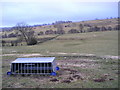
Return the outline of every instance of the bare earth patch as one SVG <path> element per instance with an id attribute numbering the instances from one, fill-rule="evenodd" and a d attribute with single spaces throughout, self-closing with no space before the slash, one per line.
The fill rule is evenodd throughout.
<path id="1" fill-rule="evenodd" d="M 96 57 L 104 59 L 120 59 L 120 56 L 116 56 L 108 55 L 98 56 L 94 54 L 90 54 L 82 53 L 69 53 L 57 52 L 50 52 L 50 54 L 57 55 L 55 54 L 62 55 L 76 55 L 81 56 L 92 57 Z"/>
<path id="2" fill-rule="evenodd" d="M 90 54 L 80 53 L 71 53 L 57 52 L 47 52 L 48 54 L 55 55 L 74 55 L 86 57 L 96 57 L 104 59 L 120 59 L 120 56 L 114 56 L 110 55 L 98 56 L 94 54 Z M 13 56 L 22 57 L 26 57 L 39 56 L 43 56 L 43 55 L 39 53 L 25 54 L 18 54 L 14 53 L 16 54 L 4 54 L 0 55 L 1 56 Z"/>
<path id="3" fill-rule="evenodd" d="M 42 55 L 38 53 L 33 53 L 35 54 L 3 54 L 0 56 L 14 56 L 21 57 L 25 57 L 38 56 L 42 56 Z"/>
<path id="4" fill-rule="evenodd" d="M 112 75 L 105 72 L 101 73 L 98 72 L 100 71 L 98 70 L 103 70 L 103 67 L 102 67 L 100 62 L 101 62 L 101 61 L 105 63 L 109 61 L 109 60 L 112 61 L 114 60 L 109 59 L 107 60 L 86 58 L 82 58 L 76 57 L 78 58 L 72 57 L 63 57 L 65 58 L 61 57 L 64 59 L 57 60 L 57 64 L 60 68 L 61 69 L 57 72 L 57 76 L 47 76 L 33 75 L 27 76 L 25 75 L 24 77 L 20 75 L 13 77 L 15 80 L 20 81 L 18 80 L 23 80 L 24 82 L 19 82 L 21 83 L 15 82 L 13 82 L 14 85 L 11 84 L 11 86 L 8 85 L 7 87 L 17 88 L 26 87 L 26 84 L 28 88 L 29 86 L 33 87 L 35 86 L 31 84 L 31 82 L 37 85 L 34 87 L 42 87 L 43 84 L 43 86 L 47 83 L 48 85 L 55 84 L 62 84 L 66 83 L 67 84 L 71 84 L 73 82 L 85 82 L 92 81 L 96 83 L 100 82 L 111 81 L 115 80 L 116 79 L 110 76 Z M 25 57 L 38 56 L 42 55 L 41 56 L 43 55 L 37 53 L 35 54 L 3 54 L 4 56 L 11 55 L 9 56 L 15 55 L 19 57 Z M 13 60 L 11 59 L 12 60 L 6 59 L 5 59 L 3 63 L 4 66 L 2 66 L 3 70 L 4 68 L 8 69 L 9 67 L 10 66 L 5 66 L 11 61 Z M 8 78 L 11 79 L 10 76 L 7 76 L 5 71 L 5 73 L 3 73 L 3 77 L 4 81 L 6 81 Z M 99 73 L 99 74 L 100 76 L 96 76 L 98 75 L 97 73 Z M 24 79 L 28 80 L 26 81 L 24 81 Z M 29 81 L 29 83 L 25 83 L 28 81 Z M 113 61 L 116 62 L 117 60 Z M 91 56 L 91 55 L 92 54 L 88 55 Z M 100 69 L 98 68 L 102 68 L 102 69 Z M 5 63 L 8 62 L 7 64 Z M 102 76 L 100 75 L 104 75 Z M 5 83 L 7 82 L 3 82 Z"/>

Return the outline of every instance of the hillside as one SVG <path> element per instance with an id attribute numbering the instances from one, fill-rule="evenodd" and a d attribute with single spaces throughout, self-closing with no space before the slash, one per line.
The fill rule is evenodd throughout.
<path id="1" fill-rule="evenodd" d="M 89 27 L 86 25 L 94 26 L 103 27 L 101 26 L 108 27 L 110 26 L 113 27 L 118 24 L 118 23 L 117 19 L 101 19 L 103 20 L 98 20 L 86 21 L 76 22 L 66 23 L 62 24 L 63 26 L 63 30 L 67 31 L 66 32 L 71 29 L 75 29 L 79 30 L 79 24 L 83 24 L 84 26 L 84 30 L 87 30 Z M 57 30 L 58 29 L 53 26 L 55 25 L 49 25 L 47 26 L 41 26 L 35 27 L 32 29 L 36 31 L 34 32 L 40 32 L 41 31 L 45 32 L 47 30 L 51 30 L 49 29 L 53 30 Z"/>
<path id="2" fill-rule="evenodd" d="M 64 33 L 69 33 L 69 32 L 71 29 L 76 30 L 75 33 L 80 32 L 80 24 L 82 24 L 82 28 L 83 26 L 82 31 L 83 32 L 89 32 L 91 28 L 97 27 L 101 29 L 100 30 L 105 27 L 107 29 L 112 28 L 110 29 L 115 29 L 115 28 L 118 23 L 118 19 L 114 18 L 115 19 L 108 19 L 94 20 L 87 21 L 75 22 L 71 22 L 59 24 L 61 25 L 62 30 L 64 30 Z M 56 23 L 55 25 L 46 25 L 40 26 L 42 25 L 38 26 L 40 25 L 36 26 L 33 27 L 34 33 L 34 34 L 38 36 L 42 35 L 46 35 L 55 34 L 55 32 L 56 32 L 58 28 L 56 27 Z M 15 30 L 10 30 L 8 31 L 3 31 L 2 33 L 0 32 L 3 36 L 5 36 L 3 35 L 9 36 L 9 34 L 16 34 Z M 47 31 L 49 32 L 46 32 Z"/>

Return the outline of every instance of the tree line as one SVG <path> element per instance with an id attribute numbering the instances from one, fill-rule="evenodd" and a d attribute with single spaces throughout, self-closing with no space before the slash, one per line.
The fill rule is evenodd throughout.
<path id="1" fill-rule="evenodd" d="M 80 33 L 89 32 L 102 31 L 107 31 L 116 30 L 120 30 L 118 25 L 117 25 L 114 27 L 109 26 L 107 27 L 104 26 L 100 27 L 96 26 L 92 26 L 88 24 L 83 25 L 81 24 L 80 23 L 78 31 L 77 29 L 72 29 L 68 30 L 67 34 L 68 33 Z M 56 30 L 51 30 L 53 29 L 47 30 L 44 32 L 45 31 L 41 31 L 36 35 L 40 36 L 38 35 L 44 35 L 57 34 L 65 34 L 66 33 L 64 29 L 63 31 L 63 27 L 60 25 L 58 26 L 56 26 L 54 27 L 58 29 Z M 22 35 L 18 33 L 11 33 L 7 35 L 6 32 L 3 36 L 2 34 L 2 38 L 7 38 L 18 37 Z M 31 31 L 27 33 L 30 35 L 34 35 L 35 31 L 31 30 Z M 86 31 L 85 32 L 84 27 L 88 27 Z"/>
<path id="2" fill-rule="evenodd" d="M 90 24 L 86 24 L 84 25 L 80 24 L 79 27 L 79 29 L 71 29 L 67 31 L 68 35 L 70 32 L 71 34 L 74 33 L 81 33 L 90 32 L 103 31 L 108 31 L 115 30 L 119 30 L 119 26 L 117 24 L 115 27 L 107 26 L 109 27 L 101 26 L 103 27 L 93 26 L 88 25 Z M 62 29 L 64 28 L 58 28 L 60 29 L 56 31 L 51 29 L 49 30 L 44 31 L 46 32 L 41 31 L 37 34 L 39 35 L 44 35 L 57 34 L 65 34 L 65 30 Z M 90 27 L 88 28 L 86 29 L 88 30 L 84 30 L 85 25 L 86 27 Z"/>

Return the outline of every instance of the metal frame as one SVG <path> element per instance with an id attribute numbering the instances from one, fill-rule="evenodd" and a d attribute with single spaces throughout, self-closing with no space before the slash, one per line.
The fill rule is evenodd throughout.
<path id="1" fill-rule="evenodd" d="M 54 67 L 55 67 L 53 63 L 51 63 L 51 68 L 49 65 L 50 62 L 46 63 L 26 63 L 28 64 L 24 63 L 12 63 L 11 66 L 11 70 L 12 74 L 50 74 L 53 70 L 55 73 Z M 33 65 L 34 64 L 36 65 Z"/>
<path id="2" fill-rule="evenodd" d="M 56 64 L 54 59 L 56 58 L 54 57 L 38 57 L 40 58 L 35 59 L 37 58 L 19 58 L 12 62 L 10 67 L 11 69 L 11 73 L 14 74 L 42 74 L 46 75 L 52 73 L 52 72 L 56 72 Z"/>

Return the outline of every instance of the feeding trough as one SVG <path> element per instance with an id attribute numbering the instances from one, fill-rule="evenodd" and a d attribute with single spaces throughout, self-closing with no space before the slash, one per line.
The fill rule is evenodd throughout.
<path id="1" fill-rule="evenodd" d="M 8 75 L 23 74 L 21 75 L 26 74 L 36 74 L 49 75 L 56 76 L 57 75 L 56 71 L 59 70 L 59 66 L 58 68 L 56 65 L 55 57 L 35 57 L 33 58 L 17 58 L 15 61 L 11 62 L 10 69 L 12 71 L 8 72 L 7 71 L 7 75 Z"/>

